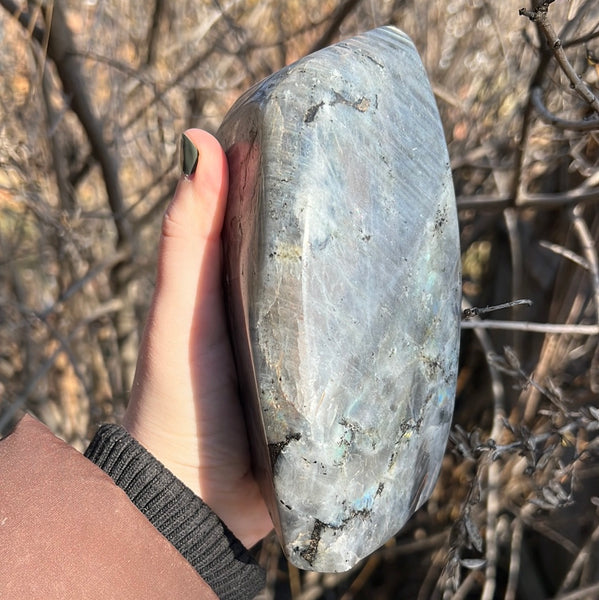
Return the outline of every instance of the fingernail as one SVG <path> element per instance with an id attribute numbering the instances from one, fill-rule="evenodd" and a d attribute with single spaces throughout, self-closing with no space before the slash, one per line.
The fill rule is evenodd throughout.
<path id="1" fill-rule="evenodd" d="M 182 134 L 181 138 L 180 151 L 181 169 L 183 174 L 187 177 L 192 176 L 195 172 L 198 163 L 199 155 L 198 149 L 186 135 Z"/>

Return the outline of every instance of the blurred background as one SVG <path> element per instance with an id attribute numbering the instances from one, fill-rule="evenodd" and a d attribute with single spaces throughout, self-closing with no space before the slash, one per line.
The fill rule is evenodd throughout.
<path id="1" fill-rule="evenodd" d="M 428 71 L 444 125 L 452 164 L 461 228 L 464 309 L 528 298 L 534 303 L 464 321 L 454 429 L 434 496 L 386 546 L 345 574 L 302 573 L 286 563 L 273 537 L 254 550 L 269 575 L 263 600 L 482 598 L 486 599 L 599 598 L 599 350 L 599 124 L 593 102 L 599 95 L 599 4 L 594 0 L 556 0 L 548 5 L 549 43 L 540 26 L 518 11 L 527 0 L 304 0 L 271 0 L 29 1 L 0 1 L 0 433 L 7 433 L 25 411 L 33 413 L 58 435 L 82 451 L 100 422 L 118 421 L 127 403 L 143 321 L 152 291 L 157 240 L 162 215 L 178 179 L 178 140 L 183 129 L 198 126 L 214 133 L 229 107 L 247 87 L 301 56 L 346 37 L 385 24 L 395 24 L 412 37 Z M 574 86 L 558 63 L 555 51 L 581 80 Z"/>

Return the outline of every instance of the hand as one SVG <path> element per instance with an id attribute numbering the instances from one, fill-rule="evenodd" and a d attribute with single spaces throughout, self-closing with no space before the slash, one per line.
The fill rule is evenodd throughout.
<path id="1" fill-rule="evenodd" d="M 124 425 L 135 438 L 211 507 L 246 547 L 250 547 L 272 530 L 272 523 L 251 470 L 249 449 L 243 415 L 237 391 L 236 373 L 227 328 L 221 282 L 222 263 L 221 234 L 228 188 L 227 160 L 217 140 L 204 131 L 190 130 L 185 133 L 200 152 L 196 173 L 180 180 L 173 199 L 164 216 L 159 250 L 156 286 L 140 349 L 136 373 Z"/>

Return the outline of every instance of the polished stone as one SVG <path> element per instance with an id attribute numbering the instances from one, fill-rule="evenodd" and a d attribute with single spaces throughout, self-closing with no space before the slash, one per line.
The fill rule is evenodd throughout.
<path id="1" fill-rule="evenodd" d="M 299 568 L 323 571 L 344 571 L 387 541 L 430 495 L 438 475 L 452 417 L 457 370 L 460 318 L 459 238 L 453 186 L 443 130 L 428 79 L 411 40 L 395 28 L 385 27 L 352 38 L 309 56 L 267 78 L 244 94 L 228 113 L 217 135 L 227 152 L 230 170 L 229 202 L 224 226 L 225 285 L 242 397 L 247 414 L 255 468 L 286 556 Z"/>

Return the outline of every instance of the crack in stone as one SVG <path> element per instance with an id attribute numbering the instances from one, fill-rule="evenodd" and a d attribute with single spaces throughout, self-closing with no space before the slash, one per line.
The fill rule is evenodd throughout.
<path id="1" fill-rule="evenodd" d="M 331 104 L 331 105 L 338 104 L 343 104 L 351 107 L 361 112 L 365 112 L 369 108 L 370 104 L 370 100 L 365 97 L 360 97 L 358 100 L 352 101 L 335 91 L 335 98 Z"/>
<path id="2" fill-rule="evenodd" d="M 312 566 L 317 554 L 317 553 L 322 531 L 327 526 L 321 521 L 316 518 L 308 546 L 300 552 L 300 556 Z"/>
<path id="3" fill-rule="evenodd" d="M 352 509 L 349 516 L 342 520 L 341 524 L 338 525 L 328 524 L 318 519 L 315 519 L 313 529 L 310 536 L 309 544 L 298 554 L 312 566 L 318 554 L 318 548 L 324 529 L 330 529 L 338 532 L 343 529 L 352 521 L 356 518 L 360 517 L 366 520 L 372 515 L 372 509 L 364 509 L 358 510 Z M 380 484 L 378 489 L 382 491 L 383 484 Z M 381 494 L 377 489 L 377 495 Z"/>
<path id="4" fill-rule="evenodd" d="M 303 119 L 304 123 L 309 123 L 313 122 L 319 109 L 324 105 L 324 101 L 314 105 L 309 108 L 308 109 L 305 114 Z"/>
<path id="5" fill-rule="evenodd" d="M 328 103 L 331 107 L 336 104 L 341 104 L 349 106 L 363 113 L 367 111 L 370 106 L 371 102 L 367 97 L 361 97 L 354 101 L 347 98 L 338 92 L 334 91 L 335 96 L 333 100 Z M 326 103 L 322 101 L 311 106 L 305 112 L 303 120 L 304 123 L 312 123 L 315 119 L 321 107 Z"/>
<path id="6" fill-rule="evenodd" d="M 268 446 L 269 454 L 271 463 L 271 467 L 274 472 L 275 464 L 279 456 L 282 451 L 292 440 L 299 441 L 302 437 L 300 433 L 295 433 L 293 434 L 289 434 L 286 436 L 284 441 L 273 443 L 269 443 Z"/>

